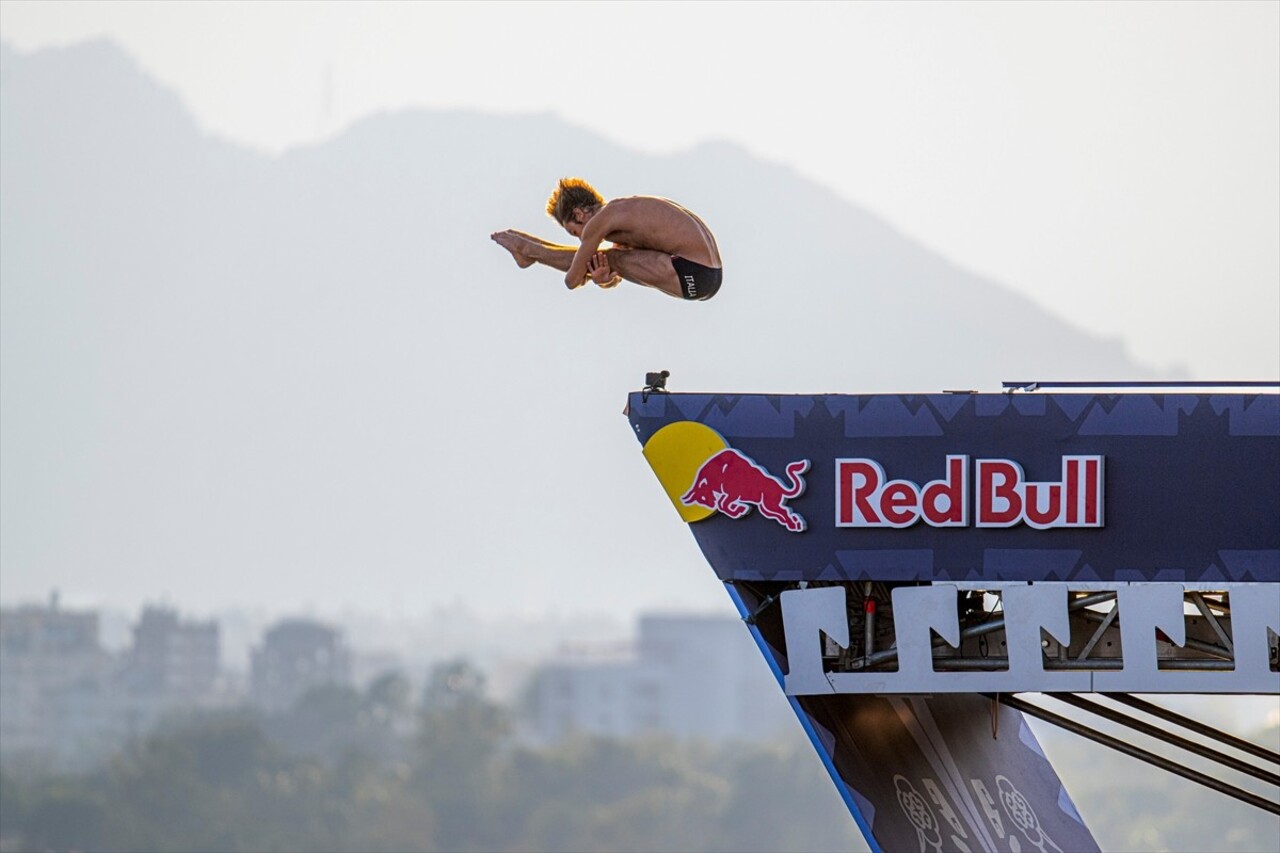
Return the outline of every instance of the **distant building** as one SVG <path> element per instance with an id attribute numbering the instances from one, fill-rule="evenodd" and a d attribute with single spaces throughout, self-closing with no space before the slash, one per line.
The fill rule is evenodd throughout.
<path id="1" fill-rule="evenodd" d="M 216 622 L 182 621 L 175 610 L 159 607 L 146 607 L 133 630 L 133 644 L 126 657 L 124 677 L 130 692 L 149 694 L 162 697 L 166 705 L 199 705 L 213 695 L 218 685 L 220 670 L 219 628 Z"/>
<path id="2" fill-rule="evenodd" d="M 232 699 L 221 691 L 219 632 L 215 622 L 184 621 L 172 609 L 147 607 L 134 627 L 132 645 L 117 659 L 102 648 L 99 635 L 100 621 L 98 612 L 62 610 L 55 595 L 47 607 L 31 606 L 0 610 L 0 751 L 8 758 L 23 756 L 64 769 L 83 769 L 109 754 L 127 738 L 146 734 L 165 714 L 174 711 L 226 703 Z"/>
<path id="3" fill-rule="evenodd" d="M 351 681 L 350 655 L 339 631 L 321 623 L 309 620 L 285 620 L 267 630 L 261 647 L 253 650 L 251 657 L 251 677 L 250 696 L 254 703 L 269 711 L 285 710 L 309 689 L 328 684 L 349 685 Z"/>
<path id="4" fill-rule="evenodd" d="M 33 606 L 0 609 L 0 752 L 8 756 L 41 756 L 67 767 L 101 754 L 111 725 L 94 712 L 110 702 L 113 663 L 109 654 L 100 646 L 98 613 L 90 611 L 70 611 L 61 609 L 55 593 L 47 607 Z"/>
<path id="5" fill-rule="evenodd" d="M 576 733 L 624 738 L 654 732 L 715 741 L 767 738 L 795 723 L 789 706 L 761 659 L 750 635 L 738 619 L 715 616 L 649 615 L 641 617 L 636 644 L 629 654 L 569 658 L 546 665 L 536 674 L 528 696 L 534 738 L 549 743 Z"/>

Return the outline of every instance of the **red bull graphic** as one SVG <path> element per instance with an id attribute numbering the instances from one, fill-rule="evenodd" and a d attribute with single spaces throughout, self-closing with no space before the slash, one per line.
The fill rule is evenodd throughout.
<path id="1" fill-rule="evenodd" d="M 1096 455 L 1063 456 L 1061 482 L 1028 482 L 1020 464 L 1008 459 L 976 459 L 976 527 L 1010 527 L 1022 523 L 1035 529 L 1103 527 L 1103 457 Z M 970 524 L 968 455 L 947 455 L 944 477 L 921 486 L 907 479 L 889 480 L 882 465 L 872 458 L 835 459 L 836 487 L 836 526 L 862 528 L 906 528 L 921 520 L 933 527 L 964 527 Z"/>
<path id="2" fill-rule="evenodd" d="M 805 519 L 786 505 L 786 501 L 800 496 L 805 490 L 804 475 L 811 463 L 806 459 L 791 462 L 785 469 L 790 485 L 786 485 L 750 458 L 731 448 L 726 448 L 708 459 L 698 470 L 692 485 L 679 501 L 686 505 L 699 505 L 713 509 L 733 519 L 741 518 L 754 506 L 766 517 L 776 521 L 792 532 L 803 532 L 807 525 Z"/>

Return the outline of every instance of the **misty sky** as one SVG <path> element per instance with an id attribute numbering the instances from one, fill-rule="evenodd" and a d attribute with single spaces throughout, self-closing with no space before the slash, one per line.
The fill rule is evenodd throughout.
<path id="1" fill-rule="evenodd" d="M 131 275 L 101 228 L 78 232 L 81 252 L 108 259 L 112 311 L 75 313 L 42 278 L 41 240 L 22 238 L 40 212 L 7 220 L 5 295 L 26 294 L 47 312 L 5 311 L 4 600 L 33 599 L 59 587 L 68 600 L 131 606 L 150 595 L 182 604 L 298 603 L 415 610 L 463 600 L 478 607 L 539 609 L 572 591 L 576 605 L 617 613 L 676 595 L 724 606 L 723 591 L 658 494 L 617 411 L 642 368 L 671 367 L 681 390 L 829 392 L 992 390 L 1001 379 L 1146 378 L 1179 370 L 1203 379 L 1280 379 L 1280 4 L 868 4 L 28 3 L 0 2 L 0 39 L 21 53 L 109 38 L 159 84 L 172 90 L 208 134 L 281 160 L 243 159 L 316 177 L 342 210 L 272 207 L 271 183 L 212 186 L 182 236 L 205 233 L 197 213 L 251 229 L 233 258 L 245 275 L 202 287 L 223 269 L 191 241 L 189 290 Z M 540 208 L 552 178 L 581 166 L 609 195 L 660 192 L 708 212 L 734 276 L 734 296 L 699 314 L 631 287 L 566 297 L 555 276 L 520 272 L 486 237 L 508 225 L 558 236 Z M 65 119 L 102 95 L 74 75 L 30 90 L 16 71 L 4 94 L 36 93 L 5 117 L 5 206 L 14 211 L 58 188 L 20 141 L 60 127 L 80 159 L 48 167 L 146 184 L 195 137 L 162 137 L 156 116 L 179 116 L 177 100 L 120 101 L 118 122 L 143 122 L 115 143 Z M 245 197 L 303 234 L 326 233 L 364 208 L 335 175 L 383 188 L 375 214 L 321 252 L 266 254 Z M 782 321 L 839 332 L 814 333 L 808 365 L 731 359 L 737 331 Z M 469 418 L 443 418 L 426 393 L 443 358 L 471 367 L 455 379 L 524 415 L 519 431 L 478 407 Z M 851 361 L 841 318 L 869 318 L 887 335 L 914 321 L 930 329 L 908 359 Z M 496 447 L 528 453 L 516 503 L 529 507 L 488 536 L 485 484 L 505 471 Z M 101 45 L 46 58 L 119 83 L 135 66 Z M 424 573 L 422 539 L 443 562 L 483 564 L 497 581 L 478 591 L 464 572 Z M 60 214 L 107 203 L 88 189 L 56 198 Z M 252 287 L 255 308 L 219 325 L 238 287 Z M 576 395 L 533 395 L 524 376 L 551 376 Z M 944 365 L 932 343 L 968 332 L 972 343 Z M 300 319 L 294 307 L 313 280 L 333 289 Z M 898 344 L 866 333 L 858 344 L 874 356 Z M 1068 331 L 1016 296 L 1021 293 L 1084 332 Z M 642 569 L 650 580 L 643 602 L 627 576 Z M 404 114 L 337 137 L 385 110 Z M 542 128 L 509 139 L 486 128 Z M 431 170 L 458 182 L 412 184 Z M 580 503 L 579 493 L 612 493 L 612 501 Z M 1056 375 L 1021 375 L 1026 365 L 1049 365 Z M 617 546 L 662 529 L 643 549 Z M 371 257 L 384 261 L 380 277 L 364 274 Z M 101 378 L 128 375 L 127 393 Z M 159 177 L 160 198 L 181 187 Z M 362 149 L 387 133 L 395 145 Z"/>
<path id="2" fill-rule="evenodd" d="M 835 4 L 537 3 L 78 3 L 5 1 L 0 7 L 0 36 L 21 52 L 105 36 L 123 45 L 149 73 L 178 92 L 206 131 L 273 153 L 331 137 L 364 116 L 413 106 L 507 113 L 547 112 L 642 151 L 670 153 L 707 140 L 727 140 L 830 186 L 966 268 L 1020 291 L 1082 328 L 1124 340 L 1133 356 L 1156 368 L 1182 368 L 1199 379 L 1269 379 L 1280 371 L 1280 3 Z M 751 197 L 751 187 L 725 187 L 769 217 L 769 199 Z M 609 188 L 617 195 L 646 192 L 638 186 Z M 788 251 L 821 253 L 822 246 L 796 246 Z"/>

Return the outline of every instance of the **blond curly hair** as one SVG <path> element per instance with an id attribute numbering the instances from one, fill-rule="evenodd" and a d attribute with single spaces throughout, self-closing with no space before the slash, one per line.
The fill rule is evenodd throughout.
<path id="1" fill-rule="evenodd" d="M 561 178 L 547 202 L 546 212 L 562 226 L 569 221 L 575 208 L 591 209 L 603 205 L 606 201 L 591 185 L 581 178 L 573 177 Z"/>

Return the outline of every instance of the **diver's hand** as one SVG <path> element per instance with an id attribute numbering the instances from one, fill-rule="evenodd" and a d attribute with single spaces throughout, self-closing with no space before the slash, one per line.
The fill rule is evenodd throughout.
<path id="1" fill-rule="evenodd" d="M 590 279 L 602 288 L 608 289 L 616 286 L 621 282 L 621 278 L 612 272 L 606 252 L 598 252 L 588 261 L 587 270 Z"/>

